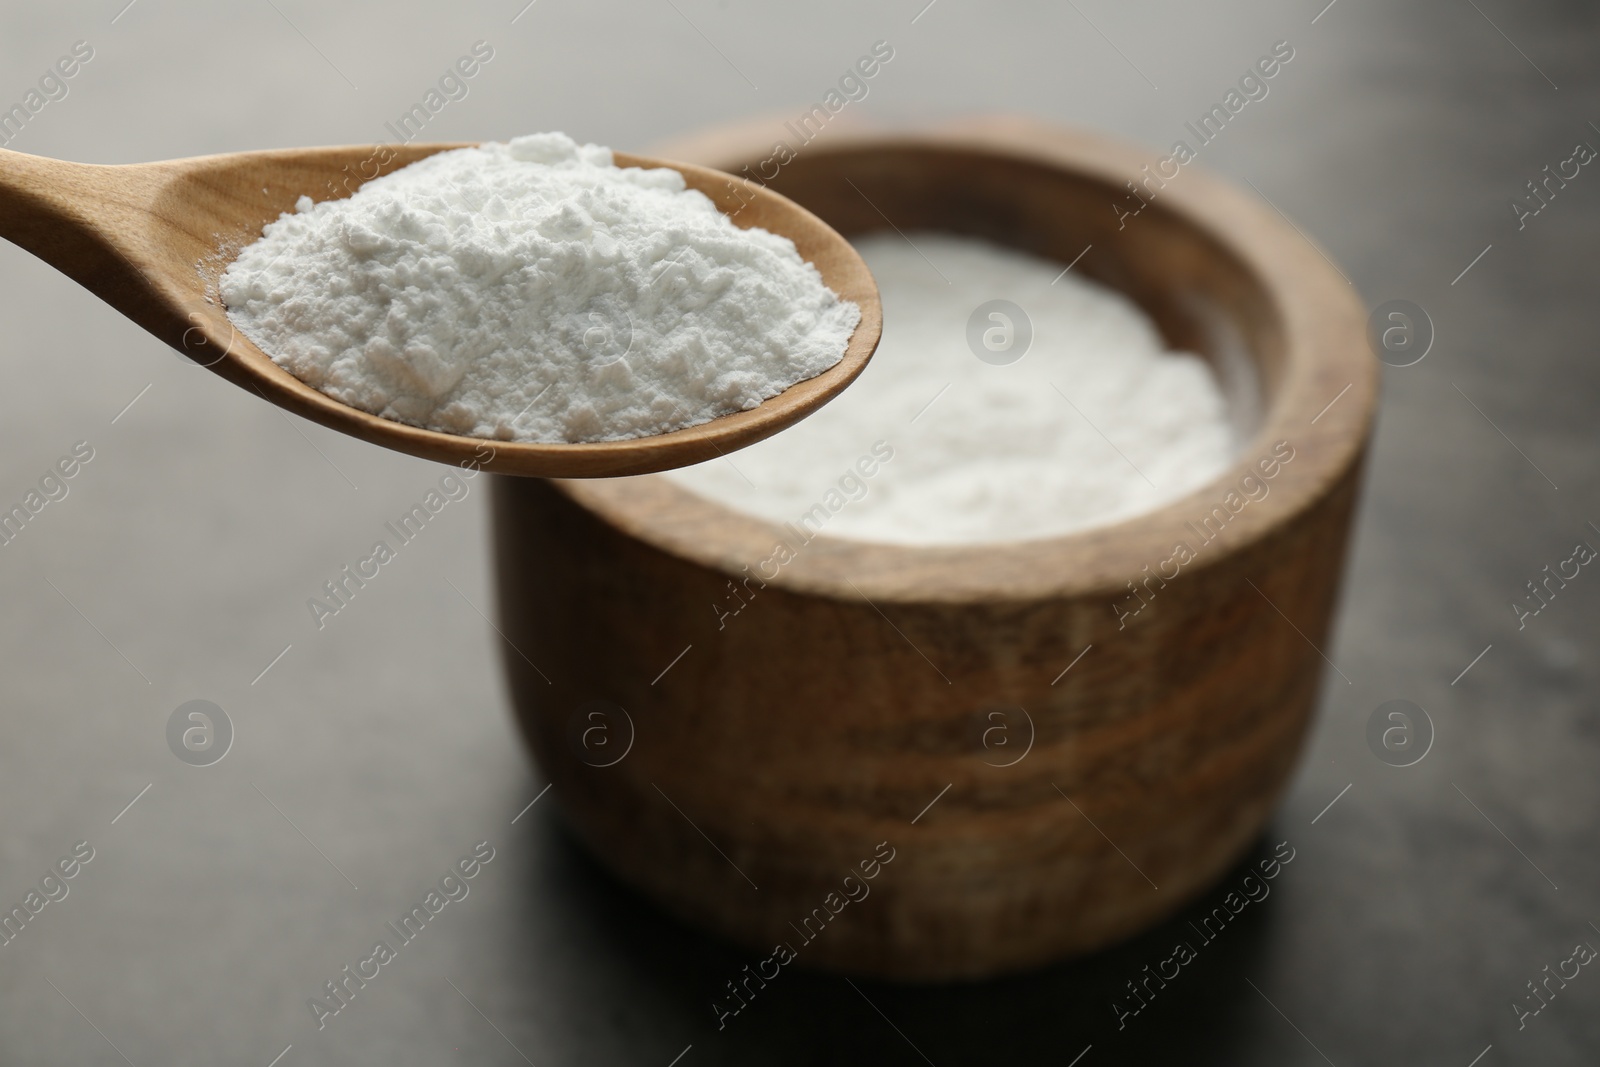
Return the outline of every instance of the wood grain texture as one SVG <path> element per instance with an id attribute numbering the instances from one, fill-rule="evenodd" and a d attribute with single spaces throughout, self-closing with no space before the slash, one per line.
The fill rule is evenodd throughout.
<path id="1" fill-rule="evenodd" d="M 514 647 L 505 657 L 520 720 L 566 818 L 605 865 L 677 914 L 764 954 L 786 941 L 803 965 L 913 981 L 985 977 L 1097 949 L 1153 925 L 1214 883 L 1262 830 L 1292 771 L 1315 703 L 1378 382 L 1359 303 L 1343 278 L 1269 207 L 1189 167 L 1122 230 L 1110 205 L 1151 156 L 1091 136 L 1006 120 L 928 134 L 840 139 L 808 146 L 771 183 L 848 234 L 895 227 L 976 234 L 1067 262 L 1092 243 L 1077 268 L 1124 290 L 1151 312 L 1168 337 L 1224 365 L 1238 347 L 1258 370 L 1263 401 L 1232 470 L 1163 509 L 1109 527 L 1029 542 L 940 548 L 875 545 L 817 536 L 720 626 L 716 607 L 787 535 L 781 526 L 732 512 L 659 478 L 557 483 L 496 479 L 494 503 L 501 626 Z M 626 708 L 633 736 L 626 759 L 601 767 L 573 727 L 595 699 Z M 846 905 L 813 941 L 799 927 L 882 841 L 897 851 L 863 902 Z M 1293 451 L 1259 497 L 1233 510 L 1228 495 L 1280 441 Z M 766 157 L 771 146 L 748 138 L 700 159 L 730 169 Z M 1181 541 L 1192 544 L 1194 559 L 1130 597 Z M 1002 711 L 1010 748 L 983 739 Z M 1220 532 L 1203 541 L 1193 527 L 1209 515 Z"/>
<path id="2" fill-rule="evenodd" d="M 304 194 L 317 201 L 343 198 L 367 181 L 460 143 L 277 150 L 123 166 L 80 165 L 0 150 L 0 234 L 56 267 L 172 347 L 233 382 L 297 414 L 364 440 L 436 461 L 516 475 L 584 478 L 653 472 L 702 461 L 762 439 L 793 423 L 837 394 L 864 368 L 878 342 L 882 316 L 874 281 L 853 248 L 820 219 L 770 190 L 706 168 L 616 153 L 619 166 L 674 167 L 742 228 L 759 227 L 792 238 L 801 257 L 816 266 L 827 286 L 861 307 L 862 317 L 839 364 L 754 407 L 678 431 L 634 440 L 580 444 L 539 444 L 483 440 L 419 429 L 349 407 L 297 380 L 231 326 L 217 291 L 217 279 L 240 250 Z"/>

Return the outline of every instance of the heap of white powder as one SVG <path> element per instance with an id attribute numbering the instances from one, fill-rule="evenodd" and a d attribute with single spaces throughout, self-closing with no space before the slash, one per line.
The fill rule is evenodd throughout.
<path id="1" fill-rule="evenodd" d="M 904 544 L 976 543 L 1053 536 L 1134 516 L 1195 489 L 1228 467 L 1235 446 L 1221 391 L 1207 364 L 1194 355 L 1167 350 L 1151 320 L 1128 299 L 1055 264 L 974 239 L 932 234 L 883 234 L 855 241 L 880 286 L 885 324 L 881 346 L 861 377 L 831 404 L 780 434 L 727 457 L 666 475 L 726 505 L 813 533 Z M 969 317 L 995 298 L 1014 302 L 1031 320 L 1033 339 L 1024 357 L 1008 366 L 983 362 L 969 344 Z M 1004 325 L 980 315 L 985 330 Z"/>
<path id="2" fill-rule="evenodd" d="M 832 292 L 789 239 L 758 229 L 740 230 L 674 169 L 616 168 L 610 150 L 553 132 L 435 155 L 364 185 L 350 198 L 315 204 L 305 196 L 233 260 L 219 290 L 233 324 L 285 369 L 346 405 L 405 423 L 460 435 L 535 442 L 585 442 L 626 439 L 671 431 L 754 406 L 839 362 L 861 312 Z"/>

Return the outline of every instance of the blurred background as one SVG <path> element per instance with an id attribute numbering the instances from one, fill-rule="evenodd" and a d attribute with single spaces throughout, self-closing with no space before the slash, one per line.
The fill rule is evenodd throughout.
<path id="1" fill-rule="evenodd" d="M 550 129 L 637 151 L 729 121 L 783 122 L 806 110 L 877 40 L 895 50 L 851 118 L 888 128 L 1001 111 L 1090 126 L 1162 151 L 1276 41 L 1290 41 L 1296 58 L 1204 154 L 1200 165 L 1255 186 L 1341 264 L 1370 308 L 1400 298 L 1425 308 L 1437 334 L 1426 360 L 1388 373 L 1340 618 L 1320 716 L 1295 783 L 1265 839 L 1297 850 L 1271 894 L 1123 1029 L 1109 1005 L 1174 939 L 1166 928 L 1099 956 L 992 983 L 919 989 L 793 971 L 720 1031 L 710 1003 L 750 957 L 678 925 L 598 871 L 564 836 L 510 720 L 490 611 L 484 482 L 441 515 L 378 582 L 317 631 L 304 602 L 444 472 L 300 421 L 188 364 L 62 276 L 8 244 L 0 249 L 0 501 L 9 509 L 76 446 L 89 460 L 0 556 L 0 903 L 9 911 L 83 841 L 93 855 L 0 953 L 0 1061 L 9 1064 L 903 1064 L 1082 1063 L 1561 1065 L 1593 1062 L 1600 1051 L 1600 977 L 1582 968 L 1535 1017 L 1513 1008 L 1583 941 L 1600 947 L 1600 718 L 1596 714 L 1600 580 L 1585 573 L 1521 629 L 1511 603 L 1580 541 L 1600 547 L 1594 337 L 1600 178 L 1586 167 L 1520 228 L 1510 202 L 1582 142 L 1600 147 L 1599 9 L 1557 0 L 1044 3 L 902 0 L 892 3 L 731 4 L 725 0 L 476 0 L 332 6 L 301 0 L 102 0 L 12 8 L 0 44 L 0 105 L 17 103 L 80 41 L 91 55 L 6 147 L 85 162 L 116 163 L 271 147 L 377 141 L 480 41 L 493 58 L 427 125 L 423 140 L 480 140 Z M 320 1032 L 305 1002 L 481 841 L 494 857 L 401 959 Z M 235 735 L 225 759 L 200 769 L 176 759 L 165 733 L 174 708 L 199 698 L 223 709 Z M 1420 763 L 1391 767 L 1366 742 L 1373 710 L 1399 698 L 1426 708 L 1434 740 Z"/>

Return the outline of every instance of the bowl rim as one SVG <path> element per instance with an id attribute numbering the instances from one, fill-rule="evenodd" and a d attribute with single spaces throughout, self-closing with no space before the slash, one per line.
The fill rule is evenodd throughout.
<path id="1" fill-rule="evenodd" d="M 1363 456 L 1374 416 L 1380 370 L 1367 341 L 1364 308 L 1352 284 L 1321 248 L 1270 204 L 1191 164 L 1160 192 L 1164 212 L 1209 237 L 1252 274 L 1279 320 L 1284 352 L 1280 382 L 1270 396 L 1264 395 L 1258 425 L 1224 472 L 1153 510 L 1110 523 L 1030 540 L 931 545 L 868 542 L 820 532 L 794 551 L 794 557 L 770 577 L 759 567 L 780 541 L 797 540 L 779 523 L 732 509 L 661 475 L 600 481 L 554 481 L 559 491 L 615 530 L 668 554 L 741 579 L 755 573 L 768 586 L 803 595 L 871 603 L 951 603 L 1031 601 L 1109 594 L 1124 595 L 1133 578 L 1170 557 L 1184 517 L 1209 513 L 1277 442 L 1289 441 L 1296 461 L 1283 464 L 1269 492 L 1275 507 L 1244 507 L 1183 571 L 1207 571 L 1281 529 L 1333 491 Z M 1160 155 L 1095 133 L 1017 116 L 966 119 L 923 130 L 885 132 L 857 129 L 799 151 L 811 156 L 843 156 L 879 149 L 977 153 L 998 163 L 1050 168 L 1119 189 Z M 728 169 L 771 152 L 771 133 L 748 125 L 694 139 L 693 160 Z"/>

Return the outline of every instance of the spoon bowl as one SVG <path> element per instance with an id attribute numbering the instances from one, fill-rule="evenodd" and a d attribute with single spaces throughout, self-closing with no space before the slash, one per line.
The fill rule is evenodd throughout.
<path id="1" fill-rule="evenodd" d="M 830 290 L 860 306 L 862 316 L 839 363 L 754 407 L 669 433 L 627 440 L 589 443 L 530 443 L 461 436 L 414 427 L 353 408 L 314 389 L 279 366 L 231 324 L 218 291 L 218 280 L 237 254 L 303 195 L 318 201 L 344 198 L 368 181 L 434 154 L 471 144 L 420 144 L 274 150 L 120 166 L 83 165 L 0 150 L 0 235 L 56 267 L 187 357 L 287 410 L 360 439 L 435 461 L 511 475 L 580 478 L 650 473 L 708 460 L 771 435 L 802 418 L 836 395 L 860 373 L 875 350 L 882 328 L 878 290 L 864 263 L 845 239 L 809 211 L 759 185 L 704 167 L 615 153 L 617 166 L 675 169 L 741 228 L 760 227 L 793 240 L 801 258 L 814 265 Z"/>

